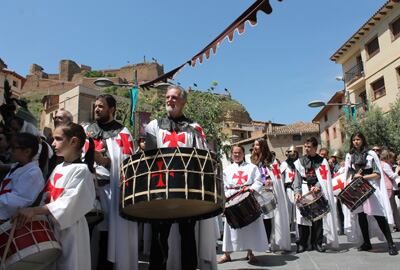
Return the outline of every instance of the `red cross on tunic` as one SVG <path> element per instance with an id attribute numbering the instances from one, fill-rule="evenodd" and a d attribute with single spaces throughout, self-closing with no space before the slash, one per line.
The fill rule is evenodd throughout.
<path id="1" fill-rule="evenodd" d="M 288 175 L 289 179 L 293 182 L 295 177 L 295 173 L 293 171 L 289 171 Z"/>
<path id="2" fill-rule="evenodd" d="M 58 198 L 64 190 L 64 188 L 56 188 L 56 185 L 57 181 L 64 175 L 57 173 L 55 173 L 54 176 L 54 185 L 50 182 L 52 181 L 48 181 L 48 185 L 47 190 L 48 191 L 50 192 L 50 196 L 48 199 L 49 203 L 50 201 L 50 199 L 54 201 L 58 199 Z"/>
<path id="3" fill-rule="evenodd" d="M 272 170 L 273 173 L 276 178 L 277 179 L 281 179 L 281 175 L 279 167 L 277 163 L 273 163 L 275 164 L 272 164 L 273 169 Z"/>
<path id="4" fill-rule="evenodd" d="M 0 193 L 0 195 L 11 192 L 13 190 L 9 189 L 6 189 L 6 187 L 11 181 L 11 179 L 4 179 L 1 184 Z"/>
<path id="5" fill-rule="evenodd" d="M 119 135 L 121 139 L 117 139 L 115 140 L 117 143 L 122 149 L 122 153 L 127 155 L 131 155 L 133 151 L 133 143 L 130 139 L 130 135 L 126 133 L 122 133 L 122 131 Z"/>
<path id="6" fill-rule="evenodd" d="M 152 172 L 151 177 L 159 177 L 158 181 L 156 185 L 156 187 L 164 187 L 166 186 L 164 182 L 163 181 L 163 177 L 164 173 L 160 173 L 162 172 L 158 173 L 153 173 Z M 156 163 L 159 171 L 163 169 L 164 162 L 163 161 L 159 161 Z M 169 175 L 173 177 L 174 177 L 174 172 L 169 172 Z"/>
<path id="7" fill-rule="evenodd" d="M 326 165 L 322 164 L 321 163 L 319 170 L 320 173 L 323 180 L 327 180 L 327 176 L 328 170 L 326 169 Z"/>
<path id="8" fill-rule="evenodd" d="M 337 185 L 333 186 L 333 191 L 338 190 L 338 189 L 343 190 L 344 188 L 344 182 L 341 181 L 341 179 L 337 179 Z"/>
<path id="9" fill-rule="evenodd" d="M 103 149 L 103 141 L 100 139 L 93 139 L 95 151 L 102 151 Z M 87 153 L 89 148 L 89 141 L 88 138 L 85 142 L 84 148 L 84 152 Z"/>
<path id="10" fill-rule="evenodd" d="M 237 171 L 237 174 L 234 174 L 232 178 L 233 179 L 238 179 L 237 183 L 235 184 L 240 185 L 241 185 L 246 182 L 247 182 L 248 178 L 248 175 L 244 175 L 244 171 Z M 242 180 L 243 178 L 244 182 L 242 182 Z"/>
<path id="11" fill-rule="evenodd" d="M 184 144 L 186 143 L 186 136 L 185 132 L 179 133 L 177 133 L 174 131 L 170 132 L 165 132 L 161 143 L 166 144 L 168 141 L 169 143 L 167 147 L 179 147 L 179 145 L 178 143 L 180 142 Z"/>

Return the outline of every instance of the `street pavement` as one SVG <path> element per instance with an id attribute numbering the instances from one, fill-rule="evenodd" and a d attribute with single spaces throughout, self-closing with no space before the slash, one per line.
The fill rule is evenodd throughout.
<path id="1" fill-rule="evenodd" d="M 264 269 L 307 270 L 331 270 L 335 269 L 342 270 L 400 270 L 400 255 L 394 256 L 390 256 L 387 251 L 387 246 L 386 242 L 380 242 L 376 239 L 372 239 L 373 250 L 366 252 L 361 252 L 357 251 L 357 247 L 347 241 L 346 236 L 340 236 L 340 247 L 338 252 L 328 251 L 325 253 L 321 253 L 314 251 L 310 251 L 298 254 L 295 253 L 296 247 L 294 243 L 292 246 L 292 252 L 287 254 L 280 254 L 255 252 L 256 257 L 260 261 L 256 264 L 250 264 L 244 259 L 247 252 L 236 252 L 231 255 L 232 261 L 217 266 L 219 270 L 241 270 Z M 400 250 L 400 232 L 393 233 L 394 240 Z M 219 251 L 217 257 L 221 256 L 222 252 Z"/>
<path id="2" fill-rule="evenodd" d="M 256 257 L 260 261 L 256 264 L 250 264 L 245 260 L 246 252 L 236 252 L 231 255 L 233 261 L 218 265 L 218 270 L 251 270 L 255 269 L 274 270 L 284 269 L 287 270 L 400 270 L 400 255 L 394 256 L 390 256 L 387 251 L 387 246 L 386 242 L 380 242 L 376 239 L 372 239 L 373 250 L 366 252 L 358 252 L 357 247 L 347 241 L 346 236 L 340 236 L 340 247 L 338 252 L 328 251 L 325 253 L 319 253 L 315 251 L 310 251 L 299 254 L 295 253 L 296 248 L 295 244 L 292 244 L 292 252 L 287 254 L 280 254 L 255 252 Z M 399 250 L 400 248 L 400 231 L 392 234 Z M 140 262 L 140 270 L 148 270 L 148 263 L 144 260 Z M 221 246 L 221 240 L 218 244 L 217 258 L 222 255 Z"/>

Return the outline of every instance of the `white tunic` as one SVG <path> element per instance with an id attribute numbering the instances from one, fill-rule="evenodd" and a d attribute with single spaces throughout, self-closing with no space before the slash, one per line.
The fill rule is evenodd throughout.
<path id="1" fill-rule="evenodd" d="M 12 172 L 7 174 L 0 184 L 0 220 L 7 220 L 13 216 L 19 208 L 28 207 L 34 202 L 39 194 L 43 189 L 45 182 L 43 178 L 42 173 L 36 162 L 33 161 L 21 167 L 20 167 Z M 15 168 L 16 164 L 11 168 Z"/>
<path id="2" fill-rule="evenodd" d="M 259 218 L 245 227 L 238 229 L 231 228 L 229 224 L 225 221 L 224 230 L 223 245 L 222 250 L 225 252 L 248 250 L 252 250 L 261 252 L 265 252 L 268 247 L 268 241 L 261 215 Z M 224 182 L 225 196 L 229 197 L 238 192 L 241 187 L 247 186 L 254 191 L 260 192 L 263 186 L 260 173 L 257 166 L 243 161 L 241 164 L 233 163 L 224 169 Z"/>
<path id="3" fill-rule="evenodd" d="M 290 224 L 295 222 L 296 220 L 296 211 L 294 195 L 295 195 L 294 190 L 291 188 L 287 188 L 286 191 L 288 209 L 289 217 L 289 222 Z M 293 182 L 297 176 L 296 172 L 290 168 L 286 161 L 283 161 L 281 164 L 280 169 L 284 179 L 284 184 L 288 183 L 293 184 Z"/>
<path id="4" fill-rule="evenodd" d="M 385 184 L 383 172 L 379 158 L 374 151 L 368 151 L 366 168 L 372 168 L 372 160 L 374 161 L 380 172 L 380 178 L 377 180 L 367 180 L 375 188 L 375 192 L 359 207 L 352 212 L 347 207 L 343 207 L 344 221 L 345 232 L 348 237 L 349 241 L 359 243 L 363 240 L 357 214 L 363 212 L 367 214 L 369 228 L 370 238 L 377 237 L 383 241 L 384 237 L 375 219 L 373 215 L 386 217 L 386 218 L 390 226 L 394 224 L 393 215 Z M 346 183 L 347 185 L 350 180 L 349 170 L 351 165 L 351 157 L 349 153 L 346 156 L 345 165 Z"/>
<path id="5" fill-rule="evenodd" d="M 280 168 L 278 163 L 275 159 L 271 166 L 267 167 L 267 171 L 273 183 L 273 189 L 277 202 L 277 206 L 274 212 L 272 236 L 270 240 L 272 250 L 282 250 L 291 251 L 291 244 L 289 222 L 289 217 L 287 197 L 286 195 L 283 176 L 281 175 Z"/>
<path id="6" fill-rule="evenodd" d="M 156 148 L 181 147 L 192 147 L 200 149 L 208 149 L 208 147 L 205 134 L 204 134 L 200 125 L 194 122 L 189 125 L 192 132 L 173 132 L 160 128 L 157 120 L 152 120 L 146 127 L 146 132 L 156 138 Z M 195 230 L 198 260 L 198 269 L 205 270 L 217 269 L 216 258 L 216 242 L 219 237 L 219 229 L 216 217 L 195 222 L 196 223 Z M 172 225 L 168 240 L 169 246 L 169 251 L 167 265 L 168 270 L 181 270 L 181 248 L 179 228 L 177 223 Z M 151 229 L 148 225 L 146 232 L 150 233 Z M 150 241 L 151 237 L 144 237 Z"/>
<path id="7" fill-rule="evenodd" d="M 328 244 L 333 248 L 338 248 L 339 246 L 337 228 L 337 223 L 336 206 L 334 198 L 330 172 L 328 163 L 326 159 L 323 159 L 323 161 L 319 167 L 315 170 L 318 181 L 320 183 L 323 194 L 327 200 L 330 208 L 330 212 L 323 217 L 323 233 L 326 238 Z M 296 206 L 296 213 L 297 223 L 302 225 L 311 226 L 312 224 L 310 221 L 305 219 L 301 214 Z M 297 169 L 302 177 L 306 176 L 305 172 L 305 168 L 301 164 L 299 159 L 295 161 L 296 170 Z M 307 185 L 303 183 L 302 186 L 302 191 L 303 195 L 309 191 Z"/>
<path id="8" fill-rule="evenodd" d="M 91 265 L 89 231 L 85 216 L 91 209 L 94 203 L 95 195 L 93 175 L 89 170 L 86 164 L 80 163 L 69 163 L 63 162 L 54 169 L 50 177 L 47 188 L 46 195 L 48 203 L 46 204 L 51 214 L 50 219 L 54 225 L 55 236 L 62 246 L 62 254 L 57 260 L 55 264 L 56 269 L 63 269 L 68 270 L 72 269 L 81 270 L 85 270 L 90 269 Z"/>

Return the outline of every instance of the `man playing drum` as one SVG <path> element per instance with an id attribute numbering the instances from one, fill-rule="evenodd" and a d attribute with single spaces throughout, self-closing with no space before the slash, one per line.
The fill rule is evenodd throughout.
<path id="1" fill-rule="evenodd" d="M 307 251 L 310 234 L 310 226 L 311 228 L 311 250 L 315 250 L 319 252 L 325 252 L 325 250 L 322 246 L 323 236 L 325 235 L 328 243 L 334 248 L 338 248 L 338 237 L 336 227 L 336 211 L 332 189 L 331 178 L 328 161 L 317 154 L 318 140 L 314 137 L 309 137 L 304 144 L 306 155 L 298 159 L 295 164 L 298 174 L 293 184 L 295 193 L 295 199 L 298 205 L 302 199 L 302 195 L 304 195 L 310 191 L 316 194 L 322 192 L 329 204 L 330 212 L 326 214 L 323 218 L 315 221 L 311 221 L 306 219 L 297 211 L 296 215 L 298 227 L 299 238 L 297 244 L 297 252 L 299 253 Z M 325 223 L 323 227 L 323 222 Z"/>
<path id="2" fill-rule="evenodd" d="M 151 121 L 146 127 L 146 142 L 145 151 L 160 148 L 193 147 L 200 149 L 207 149 L 207 145 L 204 134 L 200 125 L 185 117 L 183 111 L 187 101 L 187 94 L 185 90 L 179 86 L 173 85 L 167 88 L 166 97 L 166 103 L 167 117 L 160 119 Z M 214 218 L 198 221 L 199 231 L 208 233 L 200 235 L 196 246 L 195 228 L 196 221 L 189 218 L 178 223 L 181 241 L 179 250 L 171 246 L 172 254 L 176 256 L 180 249 L 181 255 L 181 265 L 171 265 L 174 259 L 170 258 L 168 265 L 169 268 L 187 270 L 196 270 L 199 264 L 200 269 L 216 269 L 216 255 L 215 244 L 218 236 L 214 232 L 216 223 Z M 168 239 L 170 234 L 172 223 L 167 220 L 164 223 L 156 222 L 151 223 L 152 233 L 149 270 L 167 269 L 168 254 L 169 246 Z M 200 256 L 198 256 L 197 244 L 200 250 L 205 252 L 199 252 Z M 178 236 L 171 233 L 172 238 Z"/>
<path id="3" fill-rule="evenodd" d="M 224 228 L 223 246 L 222 248 L 224 255 L 218 259 L 218 263 L 223 263 L 231 261 L 230 252 L 237 251 L 247 250 L 247 255 L 246 259 L 251 263 L 257 262 L 257 260 L 252 252 L 253 250 L 261 252 L 265 252 L 268 247 L 268 241 L 263 222 L 262 216 L 260 216 L 249 224 L 239 229 L 234 229 L 226 221 Z M 247 190 L 261 192 L 263 185 L 260 172 L 257 166 L 253 164 L 244 161 L 244 150 L 242 146 L 233 146 L 231 153 L 232 157 L 233 163 L 224 170 L 224 183 L 225 195 L 228 198 Z"/>

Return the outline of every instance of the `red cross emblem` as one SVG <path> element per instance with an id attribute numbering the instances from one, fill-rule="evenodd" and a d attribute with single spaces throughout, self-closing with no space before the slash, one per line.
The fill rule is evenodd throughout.
<path id="1" fill-rule="evenodd" d="M 168 142 L 169 142 L 168 146 L 166 147 L 179 147 L 178 143 L 180 142 L 184 144 L 186 143 L 186 136 L 185 132 L 179 133 L 177 133 L 174 131 L 170 132 L 165 132 L 164 137 L 163 135 L 162 143 L 165 144 Z"/>
<path id="2" fill-rule="evenodd" d="M 327 180 L 327 176 L 328 170 L 326 169 L 326 165 L 322 164 L 321 163 L 319 170 L 320 173 L 323 180 Z"/>
<path id="3" fill-rule="evenodd" d="M 281 175 L 280 170 L 277 163 L 273 163 L 275 164 L 272 164 L 273 169 L 272 170 L 273 173 L 276 178 L 277 179 L 281 179 Z"/>
<path id="4" fill-rule="evenodd" d="M 4 179 L 1 184 L 0 193 L 0 195 L 11 192 L 13 190 L 9 189 L 6 189 L 6 187 L 11 181 L 11 179 Z"/>
<path id="5" fill-rule="evenodd" d="M 131 139 L 130 141 L 130 134 L 124 133 L 120 132 L 122 133 L 119 133 L 120 139 L 117 139 L 115 140 L 117 143 L 122 149 L 122 153 L 127 155 L 131 155 L 133 152 L 133 143 Z"/>
<path id="6" fill-rule="evenodd" d="M 96 151 L 102 151 L 103 149 L 103 141 L 100 139 L 93 139 L 95 150 Z M 85 142 L 84 149 L 85 154 L 88 151 L 89 147 L 89 140 L 86 140 Z"/>
<path id="7" fill-rule="evenodd" d="M 241 185 L 246 182 L 247 182 L 248 178 L 248 175 L 244 175 L 244 171 L 238 171 L 236 175 L 235 173 L 232 178 L 233 179 L 238 179 L 237 183 L 235 184 L 240 185 Z M 243 182 L 242 183 L 242 178 L 245 181 Z"/>
<path id="8" fill-rule="evenodd" d="M 333 186 L 333 191 L 338 190 L 338 189 L 343 190 L 344 188 L 344 181 L 343 183 L 339 177 L 337 180 L 337 185 Z"/>
<path id="9" fill-rule="evenodd" d="M 164 187 L 166 186 L 164 182 L 163 181 L 163 177 L 164 173 L 160 173 L 162 172 L 158 173 L 153 173 L 152 172 L 151 177 L 159 177 L 158 181 L 156 185 L 156 187 Z M 159 161 L 158 160 L 157 165 L 159 171 L 163 169 L 164 162 L 163 161 Z M 174 177 L 174 172 L 169 172 L 169 175 L 173 177 Z"/>
<path id="10" fill-rule="evenodd" d="M 293 171 L 289 171 L 288 175 L 289 179 L 293 182 L 293 181 L 295 177 L 295 173 Z"/>
<path id="11" fill-rule="evenodd" d="M 64 188 L 57 188 L 55 187 L 57 182 L 63 175 L 58 173 L 55 173 L 54 176 L 54 186 L 51 182 L 51 181 L 52 180 L 48 181 L 47 191 L 51 192 L 50 193 L 50 197 L 48 199 L 49 202 L 51 198 L 54 201 L 58 199 L 58 198 L 64 190 Z"/>

